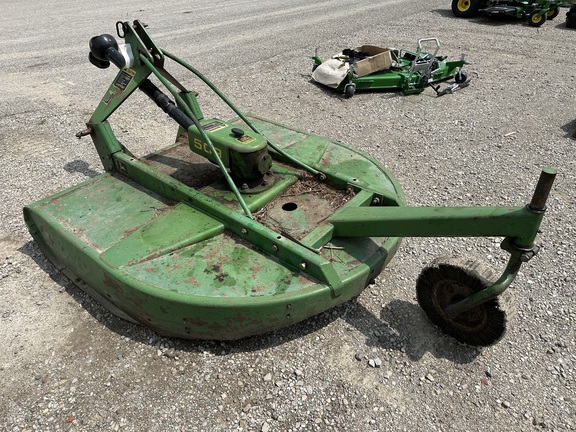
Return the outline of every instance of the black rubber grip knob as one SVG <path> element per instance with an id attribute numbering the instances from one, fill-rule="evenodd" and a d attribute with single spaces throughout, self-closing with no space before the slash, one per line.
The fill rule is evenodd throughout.
<path id="1" fill-rule="evenodd" d="M 118 51 L 118 44 L 115 38 L 109 34 L 101 34 L 103 35 L 96 36 L 90 39 L 89 43 L 90 51 L 90 61 L 97 66 L 101 68 L 107 68 L 110 62 L 111 62 L 121 69 L 125 67 L 126 63 L 124 56 Z"/>

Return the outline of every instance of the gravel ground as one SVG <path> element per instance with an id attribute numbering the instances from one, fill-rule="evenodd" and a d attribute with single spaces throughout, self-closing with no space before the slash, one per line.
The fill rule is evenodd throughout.
<path id="1" fill-rule="evenodd" d="M 0 338 L 5 342 L 0 354 L 0 429 L 10 431 L 169 431 L 186 430 L 301 431 L 348 430 L 433 431 L 576 430 L 574 270 L 576 191 L 573 130 L 576 126 L 573 32 L 564 26 L 564 7 L 559 17 L 537 29 L 516 21 L 463 20 L 452 17 L 449 0 L 321 1 L 124 1 L 103 6 L 81 0 L 52 2 L 3 0 L 0 18 L 0 299 Z M 243 109 L 297 128 L 339 139 L 368 153 L 390 168 L 404 186 L 408 202 L 414 205 L 524 205 L 529 199 L 541 168 L 549 166 L 559 170 L 539 239 L 541 254 L 524 266 L 513 286 L 518 313 L 514 324 L 501 342 L 483 350 L 462 346 L 441 334 L 429 323 L 415 301 L 414 283 L 421 268 L 439 255 L 473 254 L 500 268 L 507 258 L 499 249 L 499 239 L 407 239 L 388 269 L 357 299 L 290 328 L 235 342 L 202 342 L 167 339 L 111 315 L 83 293 L 47 261 L 29 235 L 22 219 L 22 206 L 102 172 L 90 139 L 75 139 L 113 77 L 113 72 L 95 69 L 87 62 L 87 41 L 96 34 L 113 33 L 115 21 L 137 19 L 145 21 L 158 44 L 184 58 L 206 74 Z M 431 89 L 408 98 L 394 93 L 359 93 L 348 101 L 311 83 L 309 54 L 331 55 L 343 48 L 365 44 L 413 48 L 418 37 L 438 36 L 444 54 L 454 57 L 467 52 L 474 78 L 468 89 L 437 99 Z M 131 99 L 114 125 L 122 141 L 142 154 L 166 145 L 174 139 L 174 127 L 139 94 Z M 207 115 L 231 116 L 205 89 L 199 88 Z"/>

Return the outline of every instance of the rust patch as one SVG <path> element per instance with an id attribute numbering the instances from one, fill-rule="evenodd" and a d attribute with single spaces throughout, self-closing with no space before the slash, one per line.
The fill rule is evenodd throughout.
<path id="1" fill-rule="evenodd" d="M 258 274 L 266 270 L 266 267 L 259 265 L 257 266 L 252 266 L 250 269 L 250 271 L 254 274 Z"/>
<path id="2" fill-rule="evenodd" d="M 324 166 L 329 166 L 331 162 L 332 156 L 332 155 L 331 151 L 327 150 L 322 157 L 320 161 L 320 164 Z"/>
<path id="3" fill-rule="evenodd" d="M 307 174 L 302 178 L 287 189 L 285 193 L 281 195 L 281 198 L 306 194 L 310 194 L 322 197 L 331 203 L 331 206 L 336 210 L 350 200 L 354 196 L 349 191 L 332 187 L 325 182 L 318 181 L 315 177 Z"/>
<path id="4" fill-rule="evenodd" d="M 143 211 L 155 211 L 155 212 L 151 219 L 144 224 L 144 225 L 149 224 L 155 219 L 159 217 L 162 214 L 167 212 L 167 211 L 172 209 L 171 205 L 163 207 L 150 207 L 149 209 Z M 125 231 L 119 240 L 121 241 L 128 237 L 133 233 L 141 230 L 143 225 L 140 225 L 131 228 Z M 174 204 L 172 201 L 170 204 Z"/>
<path id="5" fill-rule="evenodd" d="M 196 317 L 186 317 L 188 318 L 183 318 L 183 321 L 192 325 L 193 326 L 204 326 L 208 324 L 208 322 L 201 319 L 202 318 Z"/>
<path id="6" fill-rule="evenodd" d="M 215 277 L 215 279 L 219 281 L 221 283 L 225 282 L 224 281 L 229 275 L 225 273 L 218 273 Z"/>
<path id="7" fill-rule="evenodd" d="M 141 270 L 147 273 L 156 273 L 157 271 L 156 269 L 152 268 L 144 268 Z M 131 265 L 130 263 L 127 265 Z"/>
<path id="8" fill-rule="evenodd" d="M 214 275 L 214 279 L 220 282 L 221 283 L 223 283 L 226 278 L 230 275 L 222 271 L 222 268 L 220 264 L 213 264 L 203 270 L 204 273 L 208 275 Z"/>
<path id="9" fill-rule="evenodd" d="M 212 263 L 211 268 L 206 268 L 202 271 L 206 274 L 217 273 L 221 272 L 221 266 L 218 264 L 213 264 Z"/>
<path id="10" fill-rule="evenodd" d="M 283 284 L 287 286 L 289 286 L 293 283 L 294 277 L 294 275 L 287 275 L 280 279 L 281 284 Z"/>
<path id="11" fill-rule="evenodd" d="M 117 283 L 119 282 L 113 278 L 107 273 L 105 273 L 104 276 L 104 284 L 109 287 L 111 288 L 118 293 L 123 293 L 123 289 L 121 284 Z"/>
<path id="12" fill-rule="evenodd" d="M 300 273 L 298 276 L 299 282 L 299 283 L 303 285 L 310 282 L 309 278 L 305 275 Z"/>
<path id="13" fill-rule="evenodd" d="M 196 287 L 200 287 L 201 286 L 197 281 L 196 277 L 192 277 L 184 281 L 185 283 Z"/>
<path id="14" fill-rule="evenodd" d="M 145 301 L 140 298 L 139 298 L 131 296 L 130 297 L 126 297 L 126 300 L 131 303 L 138 307 L 140 307 L 145 304 Z"/>
<path id="15" fill-rule="evenodd" d="M 277 207 L 279 202 L 301 198 L 301 202 L 306 202 L 306 196 L 311 196 L 315 197 L 316 202 L 312 201 L 309 205 L 302 210 L 309 220 L 315 226 L 304 227 L 300 227 L 299 232 L 285 232 L 298 239 L 305 236 L 309 232 L 315 228 L 317 224 L 326 218 L 326 215 L 314 214 L 319 212 L 319 208 L 323 207 L 330 215 L 343 206 L 354 197 L 354 192 L 350 190 L 337 189 L 329 185 L 325 182 L 320 182 L 314 177 L 308 174 L 303 174 L 302 178 L 290 187 L 282 194 L 264 206 L 254 213 L 254 219 L 272 230 L 277 231 L 282 224 L 275 221 L 272 215 Z M 320 200 L 322 205 L 317 205 Z"/>
<path id="16" fill-rule="evenodd" d="M 51 204 L 55 206 L 59 205 L 62 201 L 64 197 L 62 196 L 59 197 L 51 201 Z"/>

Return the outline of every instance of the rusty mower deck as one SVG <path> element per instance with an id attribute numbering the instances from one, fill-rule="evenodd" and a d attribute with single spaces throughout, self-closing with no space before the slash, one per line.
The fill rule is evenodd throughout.
<path id="1" fill-rule="evenodd" d="M 511 256 L 501 276 L 489 274 L 472 262 L 439 261 L 424 270 L 417 282 L 417 299 L 433 322 L 446 333 L 463 342 L 481 346 L 494 343 L 504 334 L 506 319 L 497 298 L 512 282 L 520 267 L 538 251 L 535 241 L 555 172 L 544 170 L 529 205 L 516 207 L 406 207 L 401 187 L 392 174 L 374 159 L 338 141 L 301 131 L 240 112 L 214 85 L 190 65 L 155 45 L 140 21 L 117 23 L 117 34 L 126 41 L 120 46 L 112 35 L 103 34 L 90 40 L 90 61 L 102 69 L 113 63 L 120 69 L 80 136 L 90 135 L 106 172 L 78 185 L 27 206 L 23 215 L 33 238 L 52 261 L 85 290 L 115 314 L 148 327 L 163 335 L 199 339 L 236 339 L 289 326 L 359 295 L 393 257 L 403 236 L 503 236 L 502 246 Z M 109 119 L 135 91 L 142 91 L 175 122 L 176 141 L 146 157 L 137 157 L 115 138 Z M 205 118 L 196 97 L 164 67 L 170 61 L 197 76 L 237 114 L 230 119 Z"/>

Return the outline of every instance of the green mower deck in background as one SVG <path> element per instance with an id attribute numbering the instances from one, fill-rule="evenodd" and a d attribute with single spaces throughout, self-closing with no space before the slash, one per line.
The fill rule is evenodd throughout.
<path id="1" fill-rule="evenodd" d="M 447 56 L 439 56 L 440 43 L 437 38 L 419 38 L 415 51 L 400 49 L 391 49 L 385 54 L 390 56 L 390 61 L 388 66 L 367 75 L 358 74 L 355 66 L 356 62 L 363 60 L 367 54 L 349 49 L 345 50 L 340 54 L 325 62 L 316 54 L 312 58 L 314 62 L 312 77 L 315 81 L 334 88 L 350 99 L 357 91 L 374 90 L 400 90 L 404 95 L 421 93 L 429 86 L 434 89 L 439 96 L 450 93 L 469 84 L 468 74 L 463 68 L 467 63 L 464 53 L 459 60 L 447 60 Z M 346 74 L 338 84 L 324 82 L 322 78 L 322 72 L 325 68 L 328 72 L 332 68 L 348 70 Z M 456 82 L 440 90 L 439 83 L 453 78 Z M 338 61 L 337 66 L 333 65 L 334 60 Z"/>
<path id="2" fill-rule="evenodd" d="M 503 236 L 502 247 L 511 255 L 501 277 L 486 272 L 481 264 L 463 259 L 438 260 L 422 272 L 417 283 L 417 299 L 436 326 L 460 341 L 479 346 L 495 343 L 504 333 L 506 321 L 498 296 L 510 285 L 522 263 L 536 255 L 535 240 L 555 174 L 554 170 L 543 170 L 530 205 L 516 207 L 406 207 L 402 189 L 392 174 L 375 160 L 340 142 L 290 128 L 237 110 L 215 86 L 190 65 L 155 44 L 140 21 L 117 23 L 117 33 L 126 43 L 119 46 L 113 36 L 105 34 L 90 40 L 90 61 L 102 69 L 113 63 L 120 69 L 80 136 L 91 135 L 106 172 L 78 185 L 25 207 L 24 218 L 35 241 L 59 269 L 115 314 L 167 336 L 200 339 L 236 339 L 289 326 L 359 295 L 393 257 L 403 236 Z M 136 89 L 145 93 L 177 123 L 177 141 L 146 157 L 137 157 L 116 139 L 108 119 Z M 196 75 L 222 98 L 236 114 L 231 120 L 205 118 L 194 93 L 164 67 L 169 61 Z"/>
<path id="3" fill-rule="evenodd" d="M 548 19 L 553 20 L 559 13 L 559 7 L 567 3 L 557 0 L 452 0 L 452 10 L 455 16 L 465 18 L 471 18 L 481 14 L 494 17 L 512 17 L 520 19 L 527 19 L 530 26 L 538 27 L 545 23 Z"/>

